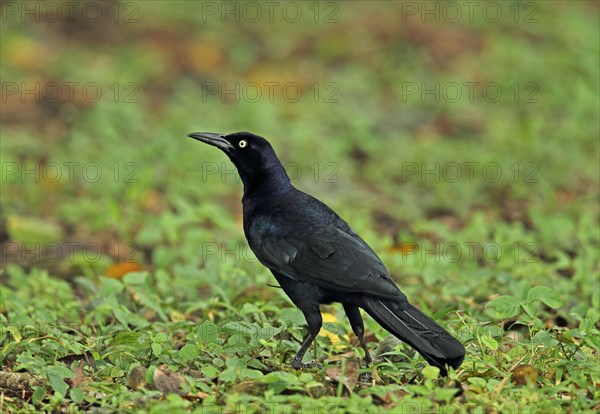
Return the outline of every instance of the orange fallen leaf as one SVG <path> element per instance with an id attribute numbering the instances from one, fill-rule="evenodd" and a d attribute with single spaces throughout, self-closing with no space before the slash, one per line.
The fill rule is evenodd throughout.
<path id="1" fill-rule="evenodd" d="M 139 263 L 133 262 L 124 262 L 122 263 L 117 263 L 112 265 L 106 270 L 105 275 L 109 278 L 122 279 L 125 274 L 129 273 L 143 270 L 143 267 Z"/>

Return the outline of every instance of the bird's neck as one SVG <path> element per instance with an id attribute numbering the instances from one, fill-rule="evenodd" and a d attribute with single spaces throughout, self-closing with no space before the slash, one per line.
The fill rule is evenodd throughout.
<path id="1" fill-rule="evenodd" d="M 241 174 L 242 181 L 244 186 L 244 193 L 243 200 L 252 197 L 271 197 L 286 193 L 293 188 L 289 178 L 283 166 L 278 162 L 263 166 L 259 171 L 254 171 L 252 175 Z"/>

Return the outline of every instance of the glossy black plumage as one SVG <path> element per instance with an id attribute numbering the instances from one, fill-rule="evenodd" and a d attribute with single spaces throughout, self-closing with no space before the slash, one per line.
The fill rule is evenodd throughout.
<path id="1" fill-rule="evenodd" d="M 358 307 L 362 308 L 390 332 L 416 349 L 429 363 L 439 367 L 445 374 L 447 365 L 456 368 L 462 363 L 465 350 L 461 343 L 419 310 L 411 305 L 389 276 L 388 271 L 374 251 L 332 210 L 322 202 L 292 186 L 282 165 L 271 146 L 264 138 L 245 132 L 226 135 L 210 133 L 193 133 L 188 136 L 219 148 L 224 151 L 237 168 L 244 184 L 243 209 L 245 235 L 251 248 L 261 263 L 270 269 L 287 295 L 303 311 L 310 331 L 291 365 L 297 368 L 304 366 L 301 359 L 321 328 L 322 322 L 319 305 L 334 302 L 342 303 L 353 329 L 366 353 L 367 362 L 371 361 L 363 335 L 363 323 Z"/>

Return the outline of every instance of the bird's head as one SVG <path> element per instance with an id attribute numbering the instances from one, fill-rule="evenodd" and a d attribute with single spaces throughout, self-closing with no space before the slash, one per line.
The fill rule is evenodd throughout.
<path id="1" fill-rule="evenodd" d="M 188 136 L 197 140 L 216 147 L 222 150 L 230 159 L 236 167 L 238 171 L 246 189 L 254 186 L 267 184 L 274 179 L 279 182 L 289 182 L 289 179 L 274 150 L 269 142 L 264 138 L 248 132 L 238 132 L 230 134 L 225 134 L 201 132 L 188 134 Z"/>

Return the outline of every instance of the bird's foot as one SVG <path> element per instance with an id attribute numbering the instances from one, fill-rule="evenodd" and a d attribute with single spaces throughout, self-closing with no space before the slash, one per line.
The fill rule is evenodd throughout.
<path id="1" fill-rule="evenodd" d="M 373 376 L 371 373 L 367 372 L 363 373 L 361 373 L 358 377 L 358 381 L 362 383 L 372 383 L 373 381 Z"/>
<path id="2" fill-rule="evenodd" d="M 313 361 L 309 363 L 302 363 L 301 360 L 294 358 L 291 362 L 291 367 L 295 369 L 306 369 L 315 368 L 322 369 L 323 365 Z"/>
<path id="3" fill-rule="evenodd" d="M 369 383 L 375 386 L 375 379 L 380 380 L 371 357 L 367 354 L 368 355 L 363 361 L 365 368 L 371 370 L 366 372 L 361 373 L 358 377 L 358 381 L 364 383 Z"/>

